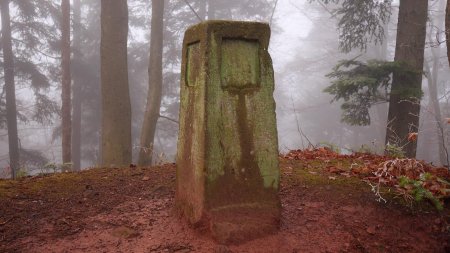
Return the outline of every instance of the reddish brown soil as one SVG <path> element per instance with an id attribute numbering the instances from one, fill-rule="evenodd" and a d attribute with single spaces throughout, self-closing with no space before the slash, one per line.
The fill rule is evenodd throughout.
<path id="1" fill-rule="evenodd" d="M 278 233 L 238 245 L 218 245 L 207 236 L 191 229 L 173 213 L 174 198 L 175 166 L 169 165 L 151 168 L 97 169 L 76 173 L 22 179 L 16 182 L 0 181 L 0 252 L 227 252 L 449 252 L 449 208 L 441 212 L 411 210 L 390 200 L 387 204 L 377 202 L 369 186 L 358 179 L 330 180 L 327 175 L 300 168 L 297 161 L 282 160 L 282 183 L 280 193 L 283 208 L 281 226 Z"/>

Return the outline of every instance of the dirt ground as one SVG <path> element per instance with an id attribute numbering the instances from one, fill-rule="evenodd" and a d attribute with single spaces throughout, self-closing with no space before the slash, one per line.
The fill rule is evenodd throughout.
<path id="1" fill-rule="evenodd" d="M 332 177 L 325 172 L 312 169 L 298 161 L 280 158 L 282 175 L 280 194 L 283 209 L 280 229 L 278 233 L 237 245 L 218 245 L 206 235 L 190 228 L 173 212 L 174 200 L 175 164 L 149 168 L 92 169 L 78 173 L 68 173 L 22 179 L 17 181 L 0 180 L 0 252 L 215 252 L 219 253 L 236 252 L 450 252 L 450 213 L 448 206 L 441 212 L 434 211 L 431 206 L 408 208 L 387 194 L 388 203 L 378 202 L 369 185 L 356 178 Z"/>

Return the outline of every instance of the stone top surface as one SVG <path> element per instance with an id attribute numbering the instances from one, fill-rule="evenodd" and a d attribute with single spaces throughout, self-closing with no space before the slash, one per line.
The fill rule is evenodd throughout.
<path id="1" fill-rule="evenodd" d="M 219 20 L 208 20 L 189 27 L 186 31 L 185 35 L 184 44 L 189 44 L 193 42 L 201 40 L 205 38 L 209 35 L 213 33 L 218 34 L 222 37 L 232 38 L 255 39 L 259 40 L 263 48 L 268 48 L 270 37 L 270 27 L 268 23 L 259 22 L 243 21 Z"/>

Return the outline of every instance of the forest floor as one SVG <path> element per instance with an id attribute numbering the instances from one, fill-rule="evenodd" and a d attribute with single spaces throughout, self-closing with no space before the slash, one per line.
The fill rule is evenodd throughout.
<path id="1" fill-rule="evenodd" d="M 411 200 L 412 188 L 399 183 L 374 178 L 374 170 L 380 170 L 389 158 L 362 154 L 343 156 L 321 149 L 308 151 L 295 151 L 285 156 L 280 156 L 281 180 L 280 196 L 282 204 L 282 215 L 279 233 L 237 245 L 218 245 L 206 235 L 187 226 L 173 211 L 174 202 L 175 164 L 146 168 L 127 168 L 91 169 L 76 173 L 63 173 L 43 176 L 27 177 L 14 181 L 0 179 L 0 252 L 215 252 L 219 253 L 234 252 L 450 252 L 450 209 L 447 201 L 442 211 L 438 211 L 425 199 L 420 205 Z M 443 193 L 448 193 L 446 186 L 421 181 L 423 187 Z M 433 175 L 439 174 L 439 182 L 448 182 L 448 171 L 431 168 Z M 375 181 L 391 187 L 380 186 L 379 196 L 375 195 L 370 184 L 377 189 Z M 394 166 L 387 164 L 392 174 Z"/>

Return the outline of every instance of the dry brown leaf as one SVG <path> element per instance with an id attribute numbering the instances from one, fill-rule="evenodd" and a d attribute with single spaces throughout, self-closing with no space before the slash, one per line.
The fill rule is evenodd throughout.
<path id="1" fill-rule="evenodd" d="M 416 141 L 418 136 L 418 133 L 409 133 L 408 136 L 408 141 Z"/>
<path id="2" fill-rule="evenodd" d="M 367 233 L 368 233 L 372 235 L 374 235 L 376 231 L 377 230 L 373 227 L 369 227 L 366 229 Z"/>
<path id="3" fill-rule="evenodd" d="M 330 173 L 337 173 L 344 172 L 345 170 L 341 168 L 339 168 L 335 166 L 331 166 L 327 168 Z"/>
<path id="4" fill-rule="evenodd" d="M 371 171 L 368 167 L 364 167 L 363 169 L 362 167 L 361 173 L 363 174 L 367 174 L 371 172 Z"/>
<path id="5" fill-rule="evenodd" d="M 344 173 L 340 173 L 340 175 L 350 178 L 348 177 L 351 177 L 350 173 L 346 172 L 342 172 Z"/>

